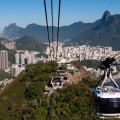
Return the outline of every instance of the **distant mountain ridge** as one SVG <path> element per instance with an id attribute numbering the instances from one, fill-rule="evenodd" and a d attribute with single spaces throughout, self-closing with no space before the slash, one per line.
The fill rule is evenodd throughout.
<path id="1" fill-rule="evenodd" d="M 102 18 L 92 23 L 84 23 L 80 21 L 81 22 L 76 22 L 68 26 L 63 26 L 59 28 L 59 41 L 63 41 L 67 39 L 70 39 L 70 43 L 76 44 L 77 42 L 79 45 L 88 44 L 92 46 L 100 45 L 101 46 L 108 46 L 106 45 L 113 47 L 114 50 L 120 50 L 119 42 L 120 38 L 120 16 L 119 14 L 115 15 L 111 15 L 109 11 L 108 10 L 103 14 Z M 27 35 L 33 38 L 38 41 L 42 42 L 43 43 L 48 42 L 47 30 L 46 26 L 43 26 L 35 24 L 28 24 L 26 28 L 22 29 L 10 35 L 9 35 L 8 39 L 11 40 L 16 40 L 17 38 L 21 38 L 22 36 Z M 57 34 L 57 27 L 54 26 L 54 40 L 56 40 Z M 52 28 L 53 27 L 49 26 L 49 30 L 50 40 L 52 40 Z"/>
<path id="2" fill-rule="evenodd" d="M 99 22 L 96 27 L 93 28 L 82 32 L 78 34 L 75 38 L 71 39 L 70 43 L 71 42 L 75 44 L 77 43 L 81 45 L 87 44 L 93 46 L 99 46 L 97 45 L 104 46 L 109 46 L 113 47 L 113 50 L 120 50 L 120 43 L 119 45 L 120 39 L 120 15 L 117 15 L 117 18 L 115 14 L 115 16 L 110 14 L 109 11 L 106 11 L 103 15 L 102 19 Z"/>
<path id="3" fill-rule="evenodd" d="M 35 24 L 31 24 L 27 25 L 27 27 L 23 29 L 20 29 L 19 31 L 12 34 L 8 37 L 6 38 L 13 41 L 17 39 L 23 37 L 21 36 L 27 35 L 33 38 L 38 41 L 43 43 L 44 42 L 48 42 L 47 30 L 46 26 L 43 26 Z M 66 39 L 71 39 L 73 38 L 81 32 L 86 30 L 89 29 L 90 29 L 96 26 L 96 22 L 92 23 L 84 23 L 80 21 L 81 22 L 76 22 L 68 26 L 63 26 L 59 28 L 59 41 L 64 41 Z M 58 39 L 57 38 L 57 27 L 54 26 L 54 40 Z M 53 27 L 49 26 L 49 32 L 51 41 L 52 39 L 52 28 Z"/>

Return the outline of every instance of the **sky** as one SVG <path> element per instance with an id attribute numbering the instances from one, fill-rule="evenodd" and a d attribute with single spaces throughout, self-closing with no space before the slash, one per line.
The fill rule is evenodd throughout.
<path id="1" fill-rule="evenodd" d="M 120 15 L 120 9 L 119 4 L 120 6 L 120 0 L 61 0 L 60 22 L 60 26 L 63 26 L 72 24 L 75 22 L 81 21 L 85 23 L 90 23 L 94 22 L 99 19 L 101 19 L 103 14 L 106 10 L 109 5 L 109 7 L 108 9 L 112 15 L 115 14 L 119 13 Z M 2 34 L 5 27 L 12 23 L 16 23 L 17 25 L 17 26 L 25 28 L 28 24 L 37 23 L 35 24 L 46 26 L 46 22 L 44 4 L 44 0 L 0 0 L 0 35 Z M 56 27 L 58 23 L 58 16 L 59 0 L 53 0 L 54 27 L 55 25 Z M 51 0 L 46 0 L 47 13 L 48 17 L 48 25 L 50 26 L 52 25 L 51 18 Z"/>

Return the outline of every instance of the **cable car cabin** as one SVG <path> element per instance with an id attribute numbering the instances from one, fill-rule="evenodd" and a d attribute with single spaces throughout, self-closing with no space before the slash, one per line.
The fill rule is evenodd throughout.
<path id="1" fill-rule="evenodd" d="M 93 90 L 93 94 L 94 102 L 93 104 L 95 109 L 97 113 L 97 115 L 108 116 L 120 116 L 120 89 L 116 88 L 113 86 L 105 86 L 101 87 L 99 86 L 95 88 L 94 86 Z"/>
<path id="2" fill-rule="evenodd" d="M 120 116 L 120 90 L 118 85 L 112 77 L 112 68 L 111 70 L 110 65 L 115 61 L 115 57 L 111 58 L 109 57 L 105 59 L 106 60 L 101 62 L 101 66 L 99 68 L 102 70 L 104 70 L 104 73 L 102 77 L 98 82 L 93 89 L 93 97 L 94 101 L 93 105 L 97 113 L 97 115 L 108 116 Z M 114 86 L 102 86 L 107 82 L 109 82 L 106 80 L 111 80 L 114 84 Z M 99 83 L 101 83 L 101 86 L 98 86 Z"/>

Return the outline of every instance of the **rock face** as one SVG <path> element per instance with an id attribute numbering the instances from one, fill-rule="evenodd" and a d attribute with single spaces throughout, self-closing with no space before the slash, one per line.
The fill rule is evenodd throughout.
<path id="1" fill-rule="evenodd" d="M 109 17 L 111 16 L 110 12 L 108 10 L 104 12 L 101 22 L 101 27 L 104 27 L 102 28 L 106 27 L 107 22 Z"/>
<path id="2" fill-rule="evenodd" d="M 7 26 L 5 27 L 3 32 L 3 36 L 8 36 L 19 31 L 19 30 L 23 28 L 20 28 L 22 27 L 16 26 L 16 23 L 12 23 L 14 24 L 10 24 L 7 28 Z"/>
<path id="3" fill-rule="evenodd" d="M 94 75 L 86 71 L 85 73 L 85 70 L 81 68 L 82 69 L 79 69 L 77 73 L 76 71 L 72 77 L 72 81 L 75 85 L 76 84 L 82 81 L 82 78 L 86 78 L 87 76 L 91 76 L 90 77 L 93 81 L 97 79 Z"/>
<path id="4" fill-rule="evenodd" d="M 117 25 L 118 21 L 116 17 L 112 16 L 108 10 L 106 11 L 105 11 L 101 20 L 101 25 L 99 26 L 103 28 L 108 27 L 114 27 L 116 23 Z"/>

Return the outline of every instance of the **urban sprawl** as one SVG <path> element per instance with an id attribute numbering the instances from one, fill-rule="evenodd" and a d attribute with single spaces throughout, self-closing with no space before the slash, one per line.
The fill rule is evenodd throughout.
<path id="1" fill-rule="evenodd" d="M 76 60 L 76 61 L 89 60 L 87 59 L 94 60 L 101 60 L 101 61 L 105 59 L 105 58 L 110 56 L 110 57 L 114 56 L 118 53 L 120 52 L 120 51 L 112 51 L 112 47 L 106 46 L 108 47 L 101 47 L 99 46 L 91 47 L 88 45 L 84 45 L 78 46 L 80 45 L 64 47 L 64 43 L 60 43 L 59 41 L 57 51 L 56 50 L 57 45 L 55 41 L 54 43 L 54 48 L 52 47 L 47 47 L 46 51 L 44 53 L 48 56 L 47 58 L 42 56 L 39 58 L 35 56 L 40 53 L 39 51 L 35 51 L 21 50 L 16 50 L 17 53 L 15 55 L 15 64 L 11 64 L 13 65 L 9 66 L 8 56 L 8 52 L 5 50 L 1 50 L 0 53 L 0 69 L 2 69 L 10 74 L 15 77 L 23 70 L 25 70 L 25 66 L 32 63 L 35 64 L 40 61 L 44 61 L 44 62 L 52 60 L 57 60 L 58 65 L 59 64 L 64 63 L 69 63 Z M 84 68 L 88 71 L 92 73 L 98 77 L 99 77 L 100 73 L 100 69 L 97 70 L 92 68 L 87 68 L 85 65 Z M 0 42 L 9 49 L 15 49 L 15 42 L 6 43 L 4 42 Z M 0 84 L 5 84 L 6 86 L 6 82 L 8 85 L 13 79 L 10 80 L 6 79 L 2 81 L 1 80 Z M 114 70 L 115 73 L 116 71 L 116 66 L 112 66 L 112 67 Z M 103 70 L 101 73 L 102 76 L 103 72 Z M 118 61 L 115 62 L 119 62 L 119 59 Z M 53 45 L 52 42 L 51 45 Z M 69 65 L 68 67 L 70 67 Z"/>

